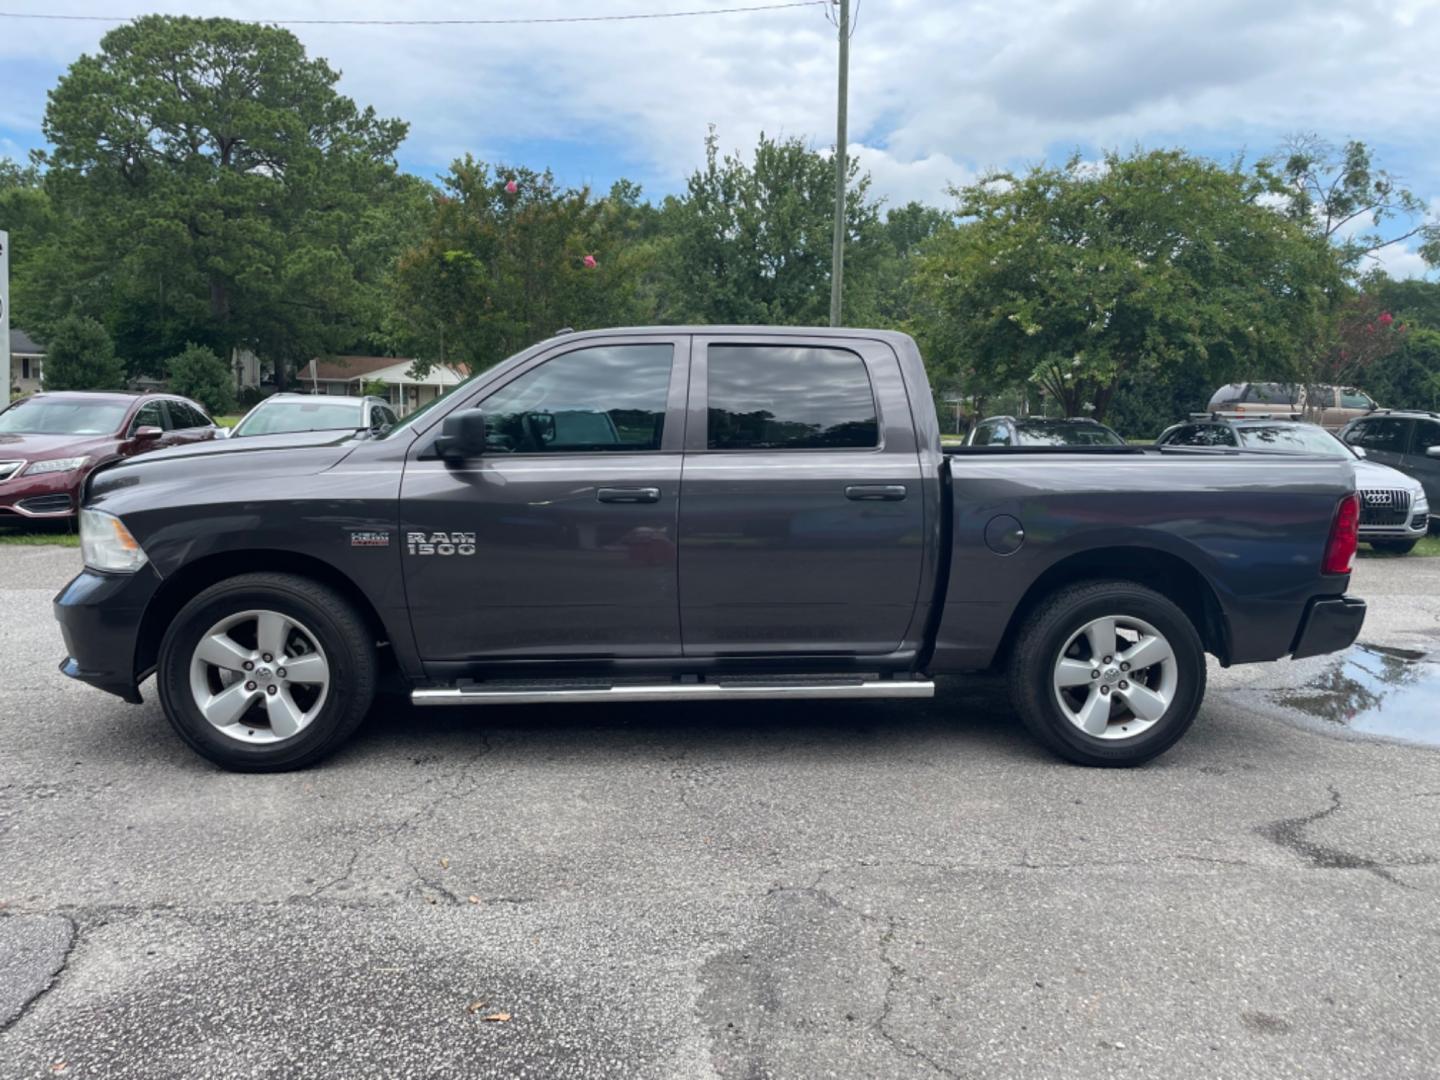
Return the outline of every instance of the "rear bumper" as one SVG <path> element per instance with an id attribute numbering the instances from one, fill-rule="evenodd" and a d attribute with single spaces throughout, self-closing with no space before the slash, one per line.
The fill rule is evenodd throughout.
<path id="1" fill-rule="evenodd" d="M 137 686 L 141 673 L 135 671 L 136 645 L 144 613 L 161 580 L 148 565 L 134 574 L 104 574 L 86 568 L 65 587 L 53 602 L 53 611 L 60 625 L 67 655 L 60 665 L 61 673 L 134 703 L 142 702 Z"/>
<path id="2" fill-rule="evenodd" d="M 1365 601 L 1357 597 L 1343 596 L 1315 599 L 1310 602 L 1302 618 L 1291 655 L 1293 660 L 1344 650 L 1356 641 L 1363 625 L 1367 609 Z"/>

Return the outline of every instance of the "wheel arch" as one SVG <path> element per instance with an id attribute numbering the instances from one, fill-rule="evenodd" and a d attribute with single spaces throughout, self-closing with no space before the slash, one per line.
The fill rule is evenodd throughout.
<path id="1" fill-rule="evenodd" d="M 374 604 L 351 578 L 324 560 L 292 551 L 255 549 L 211 554 L 187 564 L 165 578 L 160 588 L 147 606 L 137 635 L 134 665 L 137 681 L 155 668 L 165 631 L 186 603 L 206 588 L 226 579 L 253 572 L 288 573 L 308 578 L 331 587 L 351 602 L 380 643 L 391 637 Z"/>
<path id="2" fill-rule="evenodd" d="M 1179 606 L 1194 626 L 1206 651 L 1216 656 L 1224 667 L 1230 664 L 1230 633 L 1227 617 L 1214 590 L 1204 575 L 1183 557 L 1159 549 L 1136 546 L 1121 546 L 1086 550 L 1069 555 L 1048 568 L 1031 583 L 1012 612 L 994 658 L 994 667 L 1006 667 L 1015 641 L 1028 616 L 1048 596 L 1067 585 L 1086 580 L 1121 580 L 1143 585 L 1160 593 Z"/>

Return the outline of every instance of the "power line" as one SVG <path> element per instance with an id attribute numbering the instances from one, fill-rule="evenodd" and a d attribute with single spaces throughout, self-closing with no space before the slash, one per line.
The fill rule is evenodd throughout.
<path id="1" fill-rule="evenodd" d="M 829 5 L 832 0 L 789 0 L 782 2 L 723 8 L 695 9 L 670 12 L 646 12 L 604 15 L 496 18 L 404 19 L 249 19 L 239 21 L 278 25 L 425 26 L 457 26 L 586 23 L 680 18 L 756 12 Z M 0 12 L 0 18 L 63 21 L 126 23 L 136 17 L 42 13 Z"/>

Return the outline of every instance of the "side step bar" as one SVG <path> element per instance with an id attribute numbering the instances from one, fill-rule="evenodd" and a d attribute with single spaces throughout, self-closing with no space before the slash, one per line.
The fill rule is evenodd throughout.
<path id="1" fill-rule="evenodd" d="M 479 684 L 474 688 L 425 688 L 412 691 L 410 700 L 417 705 L 463 705 L 628 702 L 651 701 L 710 701 L 806 699 L 868 699 L 929 698 L 934 696 L 934 681 L 896 679 L 812 684 L 730 682 L 639 684 L 576 688 L 483 689 Z"/>

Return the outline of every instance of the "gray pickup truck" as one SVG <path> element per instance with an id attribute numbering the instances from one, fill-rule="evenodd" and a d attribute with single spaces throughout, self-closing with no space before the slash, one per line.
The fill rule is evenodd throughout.
<path id="1" fill-rule="evenodd" d="M 1307 656 L 1348 647 L 1360 630 L 1366 606 L 1346 594 L 1359 514 L 1352 466 L 1341 460 L 1237 455 L 1219 459 L 1125 446 L 944 449 L 922 360 L 910 337 L 886 331 L 662 326 L 566 334 L 545 341 L 474 377 L 385 433 L 269 435 L 163 451 L 96 472 L 84 493 L 81 533 L 85 567 L 54 601 L 68 652 L 61 671 L 133 702 L 152 671 L 166 716 L 190 747 L 231 770 L 276 770 L 308 765 L 336 748 L 365 717 L 383 677 L 406 689 L 415 705 L 931 697 L 936 674 L 1007 670 L 1017 713 L 1037 738 L 1067 759 L 1094 765 L 1134 765 L 1168 749 L 1192 724 L 1205 689 L 1207 652 L 1228 664 Z"/>

